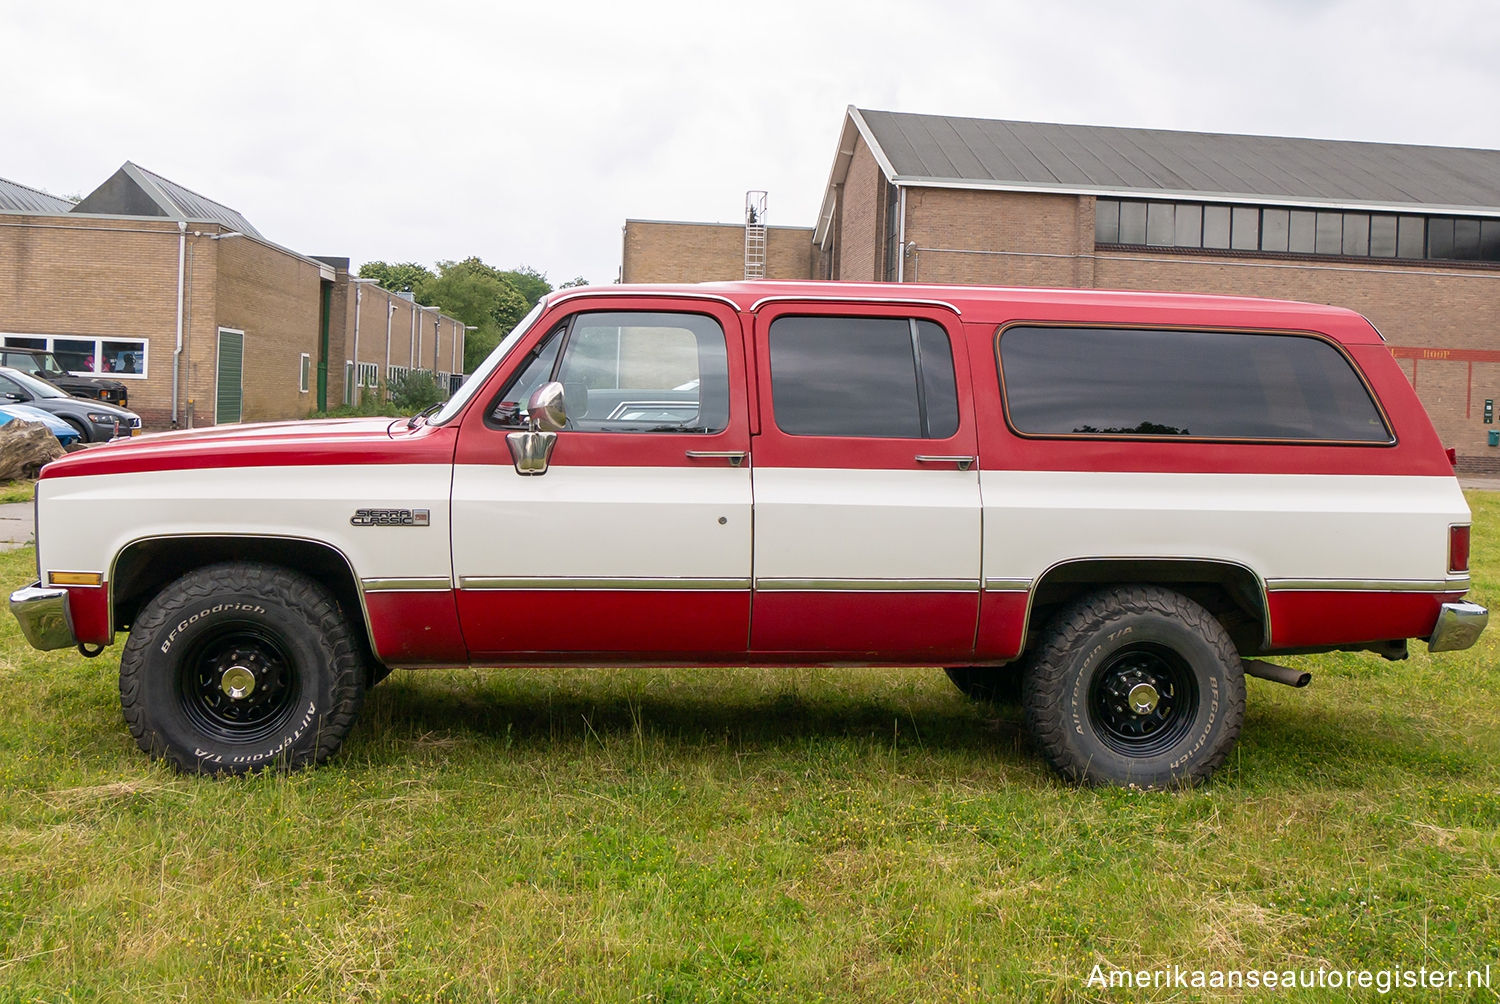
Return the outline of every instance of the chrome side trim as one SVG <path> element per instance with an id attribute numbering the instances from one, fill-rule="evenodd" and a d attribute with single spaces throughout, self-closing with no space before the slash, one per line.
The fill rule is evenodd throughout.
<path id="1" fill-rule="evenodd" d="M 600 577 L 492 577 L 464 576 L 459 579 L 460 589 L 483 590 L 747 590 L 751 587 L 749 578 Z"/>
<path id="2" fill-rule="evenodd" d="M 665 290 L 661 288 L 631 289 L 616 285 L 595 287 L 579 287 L 572 291 L 548 294 L 547 308 L 568 301 L 581 298 L 646 297 L 665 299 L 691 299 L 712 301 L 726 305 L 737 313 L 741 310 L 740 305 L 732 299 L 721 294 L 690 289 L 679 289 Z"/>
<path id="3" fill-rule="evenodd" d="M 1021 578 L 1006 578 L 990 577 L 985 579 L 983 588 L 987 591 L 1004 592 L 1021 592 L 1030 591 L 1033 580 Z"/>
<path id="4" fill-rule="evenodd" d="M 843 591 L 857 592 L 872 591 L 897 592 L 971 592 L 980 590 L 980 582 L 976 579 L 892 579 L 758 578 L 754 581 L 756 589 L 766 591 Z"/>
<path id="5" fill-rule="evenodd" d="M 1267 591 L 1367 591 L 1390 592 L 1464 592 L 1470 588 L 1470 580 L 1468 576 L 1438 580 L 1367 580 L 1345 579 L 1266 579 Z"/>
<path id="6" fill-rule="evenodd" d="M 1429 652 L 1456 651 L 1466 649 L 1474 645 L 1487 625 L 1488 609 L 1469 602 L 1443 603 L 1433 632 L 1428 641 Z"/>
<path id="7" fill-rule="evenodd" d="M 74 629 L 66 590 L 58 588 L 42 588 L 39 581 L 11 593 L 9 601 L 11 611 L 19 623 L 23 633 L 33 648 L 44 651 L 72 647 L 78 644 Z"/>
<path id="8" fill-rule="evenodd" d="M 424 577 L 420 578 L 373 578 L 360 580 L 360 587 L 367 592 L 396 591 L 444 591 L 452 589 L 452 580 L 447 577 Z"/>

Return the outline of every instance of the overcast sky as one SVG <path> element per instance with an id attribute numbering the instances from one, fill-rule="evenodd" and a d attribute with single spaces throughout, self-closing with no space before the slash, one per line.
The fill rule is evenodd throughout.
<path id="1" fill-rule="evenodd" d="M 1490 0 L 962 0 L 744 3 L 558 2 L 167 3 L 112 4 L 2 0 L 0 176 L 61 195 L 87 194 L 128 159 L 241 211 L 267 238 L 305 253 L 427 263 L 476 255 L 499 267 L 532 264 L 558 283 L 580 273 L 595 283 L 616 279 L 625 218 L 740 222 L 746 189 L 768 189 L 771 224 L 812 225 L 846 106 L 1007 119 L 1500 148 L 1500 4 Z"/>

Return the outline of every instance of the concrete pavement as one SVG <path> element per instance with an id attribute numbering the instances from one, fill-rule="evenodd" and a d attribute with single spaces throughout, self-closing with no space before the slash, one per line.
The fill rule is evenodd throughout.
<path id="1" fill-rule="evenodd" d="M 0 550 L 14 549 L 32 543 L 34 529 L 32 503 L 18 503 L 0 504 Z"/>

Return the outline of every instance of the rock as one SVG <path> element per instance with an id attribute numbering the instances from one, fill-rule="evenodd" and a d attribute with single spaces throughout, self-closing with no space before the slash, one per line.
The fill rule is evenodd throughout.
<path id="1" fill-rule="evenodd" d="M 44 464 L 63 455 L 65 451 L 54 435 L 42 423 L 13 420 L 0 426 L 0 483 L 25 478 L 35 478 Z"/>

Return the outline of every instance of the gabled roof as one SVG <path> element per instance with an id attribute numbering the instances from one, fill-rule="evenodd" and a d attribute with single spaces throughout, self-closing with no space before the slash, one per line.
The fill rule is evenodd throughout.
<path id="1" fill-rule="evenodd" d="M 41 215 L 56 215 L 68 213 L 73 209 L 73 203 L 21 184 L 0 178 L 0 211 L 9 211 Z"/>
<path id="2" fill-rule="evenodd" d="M 976 188 L 1299 205 L 1500 215 L 1500 151 L 1426 146 L 1010 121 L 857 109 L 849 107 L 818 231 L 821 240 L 831 210 L 832 187 L 844 179 L 856 135 L 866 141 L 889 182 L 908 186 Z"/>
<path id="3" fill-rule="evenodd" d="M 120 169 L 71 210 L 76 213 L 117 215 L 152 216 L 184 221 L 217 223 L 229 229 L 263 240 L 263 236 L 237 211 L 182 186 L 131 162 L 127 161 Z"/>

